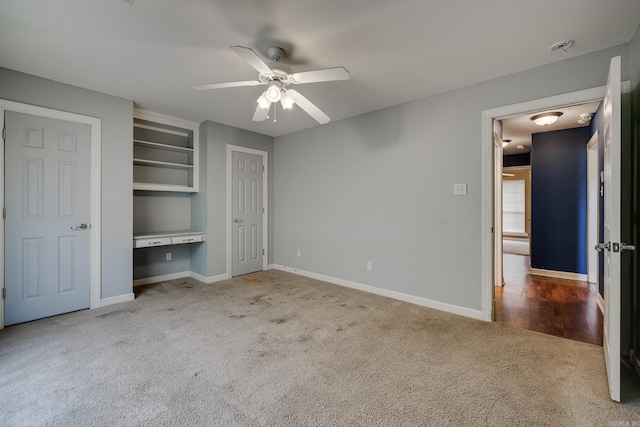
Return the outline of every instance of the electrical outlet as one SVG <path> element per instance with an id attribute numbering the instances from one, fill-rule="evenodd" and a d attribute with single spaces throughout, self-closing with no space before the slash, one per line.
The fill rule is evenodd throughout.
<path id="1" fill-rule="evenodd" d="M 169 252 L 167 253 L 166 254 L 166 261 L 171 261 L 172 259 L 172 254 L 173 253 Z"/>
<path id="2" fill-rule="evenodd" d="M 465 183 L 457 183 L 459 184 L 454 184 L 453 191 L 453 195 L 460 196 L 466 196 L 467 194 L 467 184 Z"/>
<path id="3" fill-rule="evenodd" d="M 371 271 L 372 269 L 372 261 L 367 261 L 367 265 L 366 266 L 367 270 Z"/>
<path id="4" fill-rule="evenodd" d="M 297 251 L 297 256 L 300 257 L 301 255 L 301 251 L 299 248 Z"/>

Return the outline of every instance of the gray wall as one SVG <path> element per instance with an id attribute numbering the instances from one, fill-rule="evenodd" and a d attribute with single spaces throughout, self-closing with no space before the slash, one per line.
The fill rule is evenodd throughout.
<path id="1" fill-rule="evenodd" d="M 195 271 L 207 277 L 215 276 L 227 273 L 226 254 L 227 176 L 226 162 L 228 144 L 237 145 L 267 151 L 269 159 L 269 192 L 271 196 L 269 200 L 269 263 L 273 262 L 274 222 L 274 174 L 274 141 L 272 137 L 258 134 L 214 122 L 206 121 L 200 127 L 201 139 L 205 137 L 206 149 L 206 173 L 206 219 L 207 229 L 206 264 L 206 274 L 201 272 L 203 265 L 202 254 L 198 254 L 198 258 L 194 261 Z M 198 209 L 204 209 L 204 204 L 199 194 Z"/>
<path id="2" fill-rule="evenodd" d="M 103 94 L 2 68 L 0 68 L 0 98 L 18 102 L 100 118 L 102 123 L 102 299 L 132 293 L 132 196 L 132 101 Z"/>
<path id="3" fill-rule="evenodd" d="M 191 225 L 193 230 L 207 230 L 207 195 L 208 191 L 207 182 L 208 146 L 207 127 L 206 122 L 200 123 L 199 130 L 199 192 L 192 195 L 191 204 Z M 191 251 L 190 270 L 202 276 L 207 277 L 207 253 L 208 241 L 207 243 L 195 245 L 196 244 L 188 245 Z"/>
<path id="4" fill-rule="evenodd" d="M 183 229 L 206 230 L 206 243 L 153 248 L 135 251 L 134 262 L 134 278 L 137 279 L 187 271 L 192 271 L 205 277 L 212 277 L 227 273 L 226 256 L 227 173 L 226 166 L 228 144 L 243 146 L 269 152 L 270 192 L 273 196 L 273 138 L 217 123 L 207 121 L 200 124 L 199 183 L 199 193 L 174 193 L 136 192 L 134 199 L 134 232 L 157 231 L 167 231 Z M 270 228 L 269 261 L 273 261 L 273 197 L 269 200 Z M 172 261 L 166 261 L 165 252 L 172 252 Z M 160 218 L 157 214 L 158 210 L 164 212 Z"/>
<path id="5" fill-rule="evenodd" d="M 628 45 L 617 47 L 514 74 L 453 91 L 277 138 L 275 142 L 275 236 L 275 263 L 471 309 L 481 311 L 481 114 L 483 110 L 604 85 L 606 81 L 610 58 L 619 55 L 623 57 L 623 80 L 628 78 Z M 468 183 L 467 197 L 452 195 L 453 183 Z M 366 271 L 366 260 L 373 261 L 373 271 Z M 296 249 L 301 249 L 302 257 L 296 257 Z"/>
<path id="6" fill-rule="evenodd" d="M 133 233 L 164 232 L 183 230 L 204 230 L 204 227 L 199 227 L 193 224 L 191 208 L 193 193 L 142 191 L 133 191 Z M 182 272 L 190 270 L 191 246 L 200 247 L 204 244 L 192 244 L 190 245 L 177 245 L 137 249 L 133 251 L 133 280 Z M 166 260 L 166 253 L 171 253 L 171 261 Z"/>

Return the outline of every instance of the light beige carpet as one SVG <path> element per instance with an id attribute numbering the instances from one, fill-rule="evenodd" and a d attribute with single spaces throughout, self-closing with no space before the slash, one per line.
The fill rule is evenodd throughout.
<path id="1" fill-rule="evenodd" d="M 609 401 L 601 347 L 469 319 L 277 271 L 267 271 L 209 285 L 186 279 L 140 287 L 136 301 L 94 310 L 88 310 L 9 327 L 0 332 L 0 425 L 107 426 L 121 425 L 326 426 L 534 426 L 603 426 L 640 421 L 640 397 L 637 378 L 624 369 L 626 404 L 616 404 Z"/>

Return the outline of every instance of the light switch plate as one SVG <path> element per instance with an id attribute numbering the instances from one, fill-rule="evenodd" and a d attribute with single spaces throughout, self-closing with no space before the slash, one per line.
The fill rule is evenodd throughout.
<path id="1" fill-rule="evenodd" d="M 457 183 L 459 184 L 454 184 L 453 191 L 453 195 L 460 196 L 466 196 L 467 194 L 467 184 L 465 183 Z"/>

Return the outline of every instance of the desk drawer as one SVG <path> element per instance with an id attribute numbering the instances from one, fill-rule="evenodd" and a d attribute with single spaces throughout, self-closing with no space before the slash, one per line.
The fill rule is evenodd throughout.
<path id="1" fill-rule="evenodd" d="M 134 240 L 134 248 L 139 248 L 159 246 L 168 245 L 172 244 L 172 239 L 169 237 L 160 238 L 138 239 Z"/>
<path id="2" fill-rule="evenodd" d="M 189 243 L 202 242 L 203 240 L 203 235 L 189 235 L 185 236 L 180 236 L 171 238 L 171 243 L 174 244 L 180 244 Z"/>

